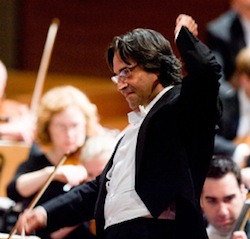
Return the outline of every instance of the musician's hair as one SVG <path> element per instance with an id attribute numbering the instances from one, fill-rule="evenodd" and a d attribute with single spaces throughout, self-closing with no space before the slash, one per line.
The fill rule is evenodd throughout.
<path id="1" fill-rule="evenodd" d="M 112 132 L 108 132 L 103 135 L 100 135 L 88 138 L 88 139 L 85 144 L 82 151 L 81 150 L 80 160 L 83 164 L 83 166 L 85 162 L 91 161 L 98 157 L 102 156 L 107 161 L 109 160 L 112 154 L 117 143 L 117 140 L 116 135 L 111 133 Z"/>
<path id="2" fill-rule="evenodd" d="M 180 83 L 182 78 L 182 67 L 181 62 L 174 54 L 170 43 L 163 35 L 156 31 L 149 29 L 138 28 L 124 35 L 114 37 L 114 38 L 107 51 L 106 57 L 109 68 L 113 71 L 113 59 L 115 54 L 118 53 L 122 61 L 129 65 L 134 62 L 145 71 L 158 74 L 159 82 L 165 87 L 171 84 L 175 85 Z"/>
<path id="3" fill-rule="evenodd" d="M 59 86 L 51 89 L 44 94 L 39 105 L 37 113 L 37 125 L 36 136 L 39 143 L 47 145 L 51 143 L 51 140 L 48 128 L 52 117 L 56 114 L 61 112 L 71 106 L 75 106 L 79 108 L 82 112 L 86 120 L 86 131 L 87 137 L 97 135 L 97 130 L 100 129 L 99 121 L 99 117 L 96 105 L 90 102 L 89 98 L 83 92 L 76 88 L 72 86 Z"/>
<path id="4" fill-rule="evenodd" d="M 223 177 L 229 173 L 231 173 L 236 176 L 235 177 L 239 186 L 242 184 L 242 181 L 240 169 L 238 165 L 232 160 L 232 158 L 222 155 L 214 155 L 211 161 L 211 162 L 208 173 L 207 174 L 207 178 L 210 178 L 219 179 Z"/>

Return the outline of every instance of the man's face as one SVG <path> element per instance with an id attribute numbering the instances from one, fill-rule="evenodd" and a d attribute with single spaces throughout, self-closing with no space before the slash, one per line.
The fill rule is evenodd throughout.
<path id="1" fill-rule="evenodd" d="M 250 0 L 232 0 L 233 3 L 237 4 L 237 5 L 242 7 L 243 8 L 250 8 Z"/>
<path id="2" fill-rule="evenodd" d="M 219 179 L 207 178 L 204 185 L 200 201 L 202 209 L 209 223 L 218 230 L 222 234 L 230 232 L 242 209 L 246 196 L 246 192 L 244 186 L 239 187 L 239 186 L 235 177 L 232 173 L 229 173 L 223 177 Z"/>
<path id="3" fill-rule="evenodd" d="M 250 99 L 250 78 L 248 74 L 243 73 L 239 75 L 239 78 L 238 76 L 240 86 L 243 90 L 249 99 Z"/>
<path id="4" fill-rule="evenodd" d="M 250 19 L 250 0 L 232 0 L 231 3 L 232 8 L 234 8 L 238 14 L 247 19 Z"/>
<path id="5" fill-rule="evenodd" d="M 132 110 L 136 110 L 139 105 L 147 106 L 152 100 L 163 88 L 159 82 L 157 74 L 147 72 L 142 69 L 137 65 L 127 76 L 127 77 L 123 79 L 118 81 L 117 86 L 118 89 L 128 102 L 129 106 Z M 115 74 L 118 75 L 123 70 L 132 65 L 136 65 L 137 64 L 131 61 L 131 65 L 127 65 L 126 63 L 122 61 L 118 54 L 115 54 L 113 61 L 113 69 Z"/>

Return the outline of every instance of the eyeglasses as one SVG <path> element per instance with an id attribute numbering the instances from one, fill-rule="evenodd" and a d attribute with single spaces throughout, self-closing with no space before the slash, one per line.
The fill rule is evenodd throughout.
<path id="1" fill-rule="evenodd" d="M 136 66 L 137 68 L 137 64 L 133 66 L 127 67 L 124 69 L 117 75 L 112 76 L 111 79 L 113 82 L 113 83 L 117 84 L 119 81 L 123 81 L 122 82 L 127 78 L 128 78 L 131 73 L 135 68 Z"/>

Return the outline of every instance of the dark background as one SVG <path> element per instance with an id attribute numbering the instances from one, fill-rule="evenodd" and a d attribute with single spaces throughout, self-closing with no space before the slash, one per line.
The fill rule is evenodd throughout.
<path id="1" fill-rule="evenodd" d="M 119 35 L 138 27 L 151 28 L 161 32 L 164 36 L 170 40 L 173 45 L 175 53 L 178 54 L 173 43 L 173 33 L 175 20 L 179 13 L 185 13 L 193 16 L 199 25 L 199 35 L 201 39 L 205 41 L 205 27 L 208 22 L 229 8 L 229 0 L 160 0 L 156 1 L 138 0 L 97 0 L 0 0 L 0 58 L 4 61 L 8 68 L 29 71 L 37 71 L 39 67 L 44 46 L 49 26 L 53 18 L 60 18 L 60 24 L 49 68 L 49 71 L 64 74 L 94 76 L 106 77 L 111 75 L 105 61 L 105 52 L 108 45 L 115 35 Z"/>

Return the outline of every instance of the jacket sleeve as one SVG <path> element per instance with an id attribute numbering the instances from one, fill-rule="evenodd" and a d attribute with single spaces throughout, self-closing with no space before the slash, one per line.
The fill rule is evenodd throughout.
<path id="1" fill-rule="evenodd" d="M 219 119 L 221 115 L 221 104 L 218 96 L 219 90 L 219 80 L 221 76 L 221 68 L 211 50 L 202 42 L 191 33 L 186 27 L 182 27 L 178 36 L 176 43 L 181 55 L 182 60 L 188 75 L 182 80 L 182 84 L 180 98 L 182 113 L 181 112 L 182 137 L 188 156 L 188 160 L 196 190 L 198 196 L 201 192 L 213 152 L 214 142 L 214 137 Z"/>
<path id="2" fill-rule="evenodd" d="M 47 213 L 47 219 L 48 217 L 47 225 L 47 229 L 51 232 L 63 227 L 68 226 L 72 226 L 88 220 L 93 219 L 94 213 L 95 204 L 98 192 L 98 179 L 91 181 L 78 186 L 66 194 L 65 195 L 61 195 L 48 201 L 42 205 L 45 209 Z"/>
<path id="3" fill-rule="evenodd" d="M 218 63 L 214 55 L 210 49 L 190 32 L 186 27 L 182 27 L 176 40 L 176 43 L 182 59 L 184 62 L 186 71 L 191 75 L 200 76 L 203 78 L 208 78 L 207 72 L 211 80 L 218 82 L 221 76 L 221 67 Z M 206 75 L 203 74 L 206 73 Z"/>

